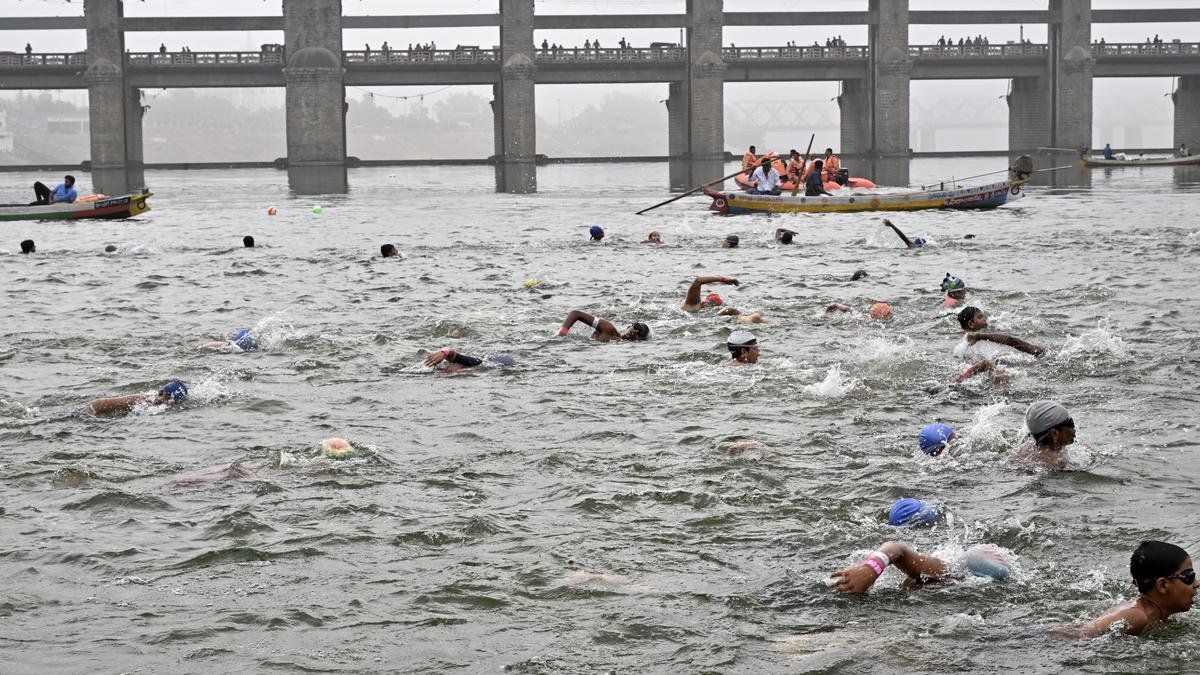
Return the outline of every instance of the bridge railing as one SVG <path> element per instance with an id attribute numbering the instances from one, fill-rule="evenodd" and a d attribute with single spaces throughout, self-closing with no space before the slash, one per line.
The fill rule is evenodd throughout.
<path id="1" fill-rule="evenodd" d="M 1045 58 L 1048 53 L 1048 46 L 1044 44 L 1016 44 L 976 45 L 909 45 L 909 55 L 914 58 L 1002 58 L 1011 57 L 1015 58 L 1030 57 Z"/>
<path id="2" fill-rule="evenodd" d="M 866 59 L 869 52 L 866 46 L 827 47 L 821 46 L 785 46 L 783 47 L 730 47 L 722 49 L 723 57 L 726 61 L 795 60 L 820 59 Z"/>
<path id="3" fill-rule="evenodd" d="M 679 47 L 663 47 L 661 48 L 578 48 L 536 49 L 535 54 L 535 61 L 539 63 L 573 62 L 678 62 L 684 60 L 686 50 Z"/>
<path id="4" fill-rule="evenodd" d="M 1195 56 L 1200 55 L 1200 43 L 1169 42 L 1156 44 L 1152 43 L 1111 43 L 1101 44 L 1095 43 L 1091 46 L 1092 54 L 1098 57 L 1133 56 L 1177 56 L 1182 55 Z"/>
<path id="5" fill-rule="evenodd" d="M 126 57 L 129 66 L 284 66 L 284 54 L 278 51 L 270 52 L 257 51 L 257 52 L 152 52 L 127 53 Z"/>
<path id="6" fill-rule="evenodd" d="M 49 67 L 86 66 L 88 62 L 87 52 L 69 53 L 40 53 L 28 54 L 9 52 L 0 52 L 0 67 Z"/>
<path id="7" fill-rule="evenodd" d="M 348 65 L 383 66 L 394 65 L 467 64 L 484 63 L 489 64 L 500 63 L 500 49 L 489 49 L 461 48 L 450 50 L 429 50 L 421 49 L 407 50 L 369 51 L 361 50 L 343 52 L 343 62 Z"/>

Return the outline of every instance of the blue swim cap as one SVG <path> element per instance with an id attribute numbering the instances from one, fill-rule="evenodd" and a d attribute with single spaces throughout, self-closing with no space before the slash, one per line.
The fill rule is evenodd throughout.
<path id="1" fill-rule="evenodd" d="M 941 284 L 942 291 L 947 292 L 965 288 L 965 282 L 961 279 L 953 276 L 947 273 Z"/>
<path id="2" fill-rule="evenodd" d="M 594 239 L 598 238 L 604 235 L 604 230 L 599 226 L 592 226 L 589 230 L 590 236 Z"/>
<path id="3" fill-rule="evenodd" d="M 511 367 L 516 365 L 516 360 L 513 356 L 506 354 L 497 354 L 489 357 L 486 359 L 490 362 L 500 366 Z"/>
<path id="4" fill-rule="evenodd" d="M 945 444 L 950 436 L 954 433 L 951 427 L 942 423 L 932 423 L 923 427 L 921 431 L 918 439 L 921 450 L 931 455 L 935 455 L 938 447 Z"/>
<path id="5" fill-rule="evenodd" d="M 183 401 L 188 398 L 188 388 L 181 380 L 172 380 L 161 389 L 160 393 L 166 395 L 171 403 L 175 403 Z"/>
<path id="6" fill-rule="evenodd" d="M 921 247 L 926 246 L 927 240 L 919 237 L 912 241 L 916 247 Z"/>
<path id="7" fill-rule="evenodd" d="M 966 565 L 973 575 L 1002 581 L 1007 579 L 1011 573 L 1011 564 L 1005 552 L 994 545 L 986 544 L 974 545 L 966 551 Z"/>
<path id="8" fill-rule="evenodd" d="M 231 341 L 244 351 L 251 351 L 258 348 L 257 341 L 253 336 L 251 330 L 247 329 L 241 329 L 232 334 Z"/>
<path id="9" fill-rule="evenodd" d="M 889 513 L 889 524 L 895 526 L 912 525 L 917 526 L 935 524 L 939 517 L 940 513 L 935 505 L 918 499 L 910 498 L 902 498 L 894 503 Z"/>

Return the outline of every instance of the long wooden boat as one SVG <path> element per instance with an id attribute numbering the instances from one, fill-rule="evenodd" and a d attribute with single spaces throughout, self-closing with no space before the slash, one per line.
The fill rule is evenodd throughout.
<path id="1" fill-rule="evenodd" d="M 778 196 L 749 194 L 745 191 L 723 192 L 705 188 L 704 193 L 713 199 L 708 209 L 726 215 L 753 213 L 902 211 L 929 209 L 988 209 L 997 207 L 1024 197 L 1023 185 L 1028 182 L 1033 165 L 1026 157 L 1022 157 L 1010 171 L 1007 180 L 979 186 L 945 189 L 897 192 L 863 191 L 826 196 L 807 197 L 803 195 L 792 196 L 786 192 Z"/>
<path id="2" fill-rule="evenodd" d="M 151 210 L 146 200 L 153 195 L 150 191 L 144 190 L 137 192 L 114 197 L 107 197 L 89 201 L 82 200 L 71 203 L 57 203 L 48 205 L 0 204 L 0 221 L 33 220 L 60 220 L 94 218 L 105 219 L 121 219 L 136 216 Z"/>
<path id="3" fill-rule="evenodd" d="M 1104 168 L 1117 167 L 1175 166 L 1185 166 L 1200 165 L 1200 156 L 1180 157 L 1154 157 L 1135 159 L 1108 159 L 1086 156 L 1081 158 L 1081 164 L 1087 168 L 1106 167 Z"/>

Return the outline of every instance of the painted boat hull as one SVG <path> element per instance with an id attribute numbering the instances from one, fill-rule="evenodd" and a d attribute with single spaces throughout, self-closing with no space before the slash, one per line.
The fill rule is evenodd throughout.
<path id="1" fill-rule="evenodd" d="M 0 205 L 0 221 L 37 220 L 107 219 L 120 219 L 133 217 L 151 210 L 146 200 L 153 194 L 146 191 L 86 202 L 64 203 L 46 205 Z"/>
<path id="2" fill-rule="evenodd" d="M 1125 168 L 1155 166 L 1187 166 L 1200 165 L 1200 155 L 1191 157 L 1182 157 L 1141 159 L 1111 160 L 1100 158 L 1082 158 L 1081 162 L 1085 168 L 1097 168 L 1102 167 L 1106 168 L 1117 167 Z"/>
<path id="3" fill-rule="evenodd" d="M 958 189 L 891 193 L 872 192 L 829 196 L 806 197 L 801 195 L 792 198 L 788 192 L 778 196 L 747 194 L 743 191 L 727 192 L 705 189 L 705 194 L 713 199 L 708 209 L 726 215 L 757 213 L 860 212 L 865 211 L 905 211 L 929 209 L 991 209 L 1024 197 L 1023 185 L 1027 182 L 1027 176 L 1019 176 L 1001 182 Z"/>

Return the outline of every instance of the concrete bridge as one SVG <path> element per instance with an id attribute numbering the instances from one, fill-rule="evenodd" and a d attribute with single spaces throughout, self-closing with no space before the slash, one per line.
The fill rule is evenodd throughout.
<path id="1" fill-rule="evenodd" d="M 722 176 L 724 151 L 723 87 L 726 82 L 839 81 L 841 152 L 871 157 L 878 183 L 908 183 L 910 107 L 909 84 L 913 79 L 1011 79 L 1008 122 L 1010 152 L 1024 152 L 1040 146 L 1087 148 L 1092 139 L 1092 80 L 1096 77 L 1177 77 L 1175 140 L 1200 148 L 1200 43 L 1095 44 L 1091 39 L 1092 23 L 1200 22 L 1200 9 L 1092 10 L 1090 0 L 1050 0 L 1046 11 L 908 11 L 908 0 L 870 0 L 867 12 L 724 12 L 723 0 L 689 0 L 685 15 L 535 16 L 532 0 L 499 0 L 499 14 L 428 16 L 342 16 L 341 0 L 284 0 L 283 16 L 125 18 L 120 0 L 84 0 L 84 17 L 5 18 L 6 30 L 86 29 L 88 51 L 75 54 L 0 54 L 0 89 L 89 89 L 92 171 L 97 190 L 116 194 L 143 183 L 141 88 L 286 87 L 289 183 L 300 194 L 345 191 L 345 86 L 492 85 L 494 94 L 496 190 L 520 193 L 536 190 L 535 84 L 667 82 L 671 185 L 690 186 Z M 344 28 L 458 27 L 498 26 L 501 45 L 487 49 L 358 51 L 341 49 Z M 255 52 L 128 53 L 124 48 L 125 31 L 209 31 L 213 30 L 283 30 L 286 45 Z M 839 47 L 724 47 L 723 26 L 786 26 L 790 25 L 868 26 L 869 44 Z M 534 41 L 535 29 L 684 28 L 687 47 L 538 49 Z M 909 45 L 910 24 L 1014 24 L 1047 23 L 1047 44 L 960 45 Z"/>

